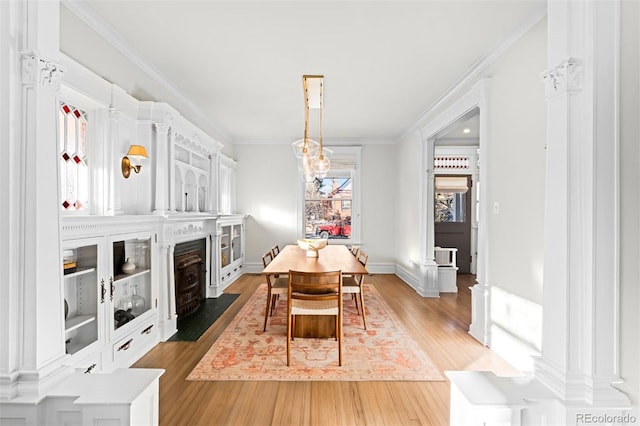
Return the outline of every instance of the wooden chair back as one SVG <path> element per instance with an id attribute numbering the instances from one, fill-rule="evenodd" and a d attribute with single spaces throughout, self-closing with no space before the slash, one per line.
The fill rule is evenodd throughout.
<path id="1" fill-rule="evenodd" d="M 341 302 L 342 288 L 342 276 L 341 271 L 321 272 L 311 272 L 289 271 L 289 288 L 288 292 L 289 300 L 324 300 L 339 299 Z"/>
<path id="2" fill-rule="evenodd" d="M 266 268 L 269 263 L 273 260 L 273 256 L 272 251 L 269 251 L 262 256 L 263 266 Z"/>
<path id="3" fill-rule="evenodd" d="M 274 258 L 279 254 L 280 250 L 278 245 L 274 245 L 271 250 L 272 256 Z"/>
<path id="4" fill-rule="evenodd" d="M 368 260 L 368 255 L 367 255 L 362 251 L 360 250 L 357 255 L 357 260 L 365 267 Z"/>

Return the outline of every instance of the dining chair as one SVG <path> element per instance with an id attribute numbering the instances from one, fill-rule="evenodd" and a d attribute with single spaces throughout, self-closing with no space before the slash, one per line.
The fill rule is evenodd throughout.
<path id="1" fill-rule="evenodd" d="M 343 276 L 343 294 L 351 294 L 355 301 L 357 312 L 362 315 L 364 328 L 366 331 L 366 316 L 364 302 L 364 298 L 363 281 L 364 275 L 361 274 L 357 275 Z M 369 257 L 364 252 L 360 250 L 357 256 L 357 260 L 365 267 Z"/>
<path id="2" fill-rule="evenodd" d="M 328 315 L 335 316 L 335 337 L 338 342 L 338 364 L 342 367 L 342 339 L 343 335 L 342 324 L 342 300 L 343 292 L 341 271 L 321 272 L 304 272 L 289 270 L 287 310 L 287 366 L 290 366 L 291 350 L 291 344 L 293 340 L 293 333 L 295 326 L 295 317 L 301 315 Z"/>
<path id="3" fill-rule="evenodd" d="M 274 245 L 271 250 L 271 252 L 274 259 L 278 254 L 279 254 L 280 250 L 278 245 Z"/>
<path id="4" fill-rule="evenodd" d="M 272 274 L 266 275 L 267 285 L 267 302 L 265 312 L 265 317 L 263 331 L 266 331 L 268 316 L 273 314 L 279 295 L 287 293 L 288 285 L 288 278 L 281 278 Z M 274 258 L 271 250 L 264 254 L 262 258 L 263 264 L 265 268 Z"/>
<path id="5" fill-rule="evenodd" d="M 350 250 L 353 255 L 356 256 L 357 256 L 360 249 L 358 248 L 360 247 L 355 246 L 351 246 Z"/>

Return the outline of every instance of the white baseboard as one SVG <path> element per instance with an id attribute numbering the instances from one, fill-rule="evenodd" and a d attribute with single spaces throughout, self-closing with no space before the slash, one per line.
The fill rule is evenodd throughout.
<path id="1" fill-rule="evenodd" d="M 411 287 L 416 291 L 418 291 L 419 285 L 419 279 L 409 271 L 400 265 L 396 264 L 395 267 L 395 274 L 403 281 Z"/>

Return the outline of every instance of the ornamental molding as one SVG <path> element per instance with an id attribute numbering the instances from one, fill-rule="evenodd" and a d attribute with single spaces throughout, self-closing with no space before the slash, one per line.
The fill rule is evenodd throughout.
<path id="1" fill-rule="evenodd" d="M 174 131 L 172 136 L 175 143 L 178 145 L 182 146 L 191 151 L 197 153 L 206 158 L 208 158 L 214 153 L 201 144 L 200 139 L 197 135 L 192 138 L 187 137 L 180 133 Z"/>
<path id="2" fill-rule="evenodd" d="M 570 57 L 563 60 L 555 67 L 549 69 L 541 73 L 541 78 L 545 85 L 545 91 L 547 96 L 552 96 L 563 93 L 578 91 L 582 89 L 582 67 L 577 59 Z"/>
<path id="3" fill-rule="evenodd" d="M 110 121 L 111 120 L 117 120 L 120 114 L 120 110 L 119 112 L 115 107 L 111 106 L 108 109 L 108 113 Z"/>
<path id="4" fill-rule="evenodd" d="M 191 236 L 197 234 L 202 234 L 206 232 L 204 226 L 200 225 L 189 224 L 181 228 L 175 229 L 174 234 L 176 237 L 183 236 Z"/>
<path id="5" fill-rule="evenodd" d="M 65 71 L 59 63 L 41 57 L 35 52 L 22 52 L 21 57 L 22 83 L 32 85 L 38 84 L 45 87 L 49 87 L 57 91 L 59 90 L 62 77 Z"/>

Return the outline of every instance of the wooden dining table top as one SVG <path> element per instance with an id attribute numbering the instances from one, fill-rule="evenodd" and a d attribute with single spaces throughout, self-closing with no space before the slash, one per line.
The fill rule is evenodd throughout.
<path id="1" fill-rule="evenodd" d="M 306 256 L 306 251 L 295 245 L 286 245 L 280 252 L 264 269 L 262 274 L 266 275 L 275 274 L 288 274 L 290 270 L 309 272 L 319 272 L 340 271 L 344 274 L 351 274 L 355 275 L 368 274 L 368 271 L 344 245 L 328 245 L 319 251 L 319 256 L 316 258 Z"/>

